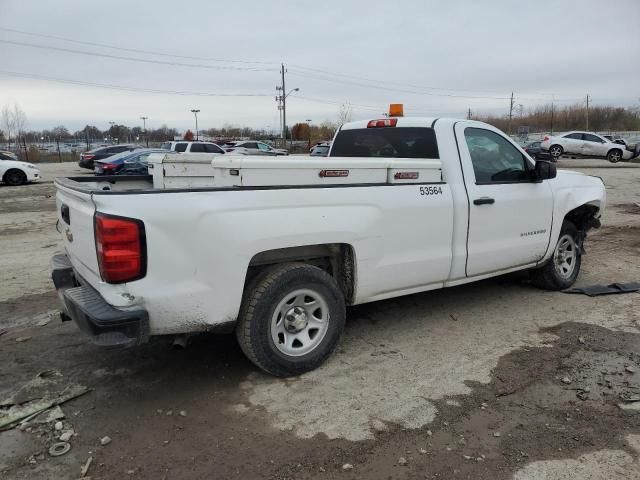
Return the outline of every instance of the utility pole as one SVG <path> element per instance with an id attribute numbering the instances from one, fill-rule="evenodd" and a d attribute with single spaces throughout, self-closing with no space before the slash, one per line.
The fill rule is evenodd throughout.
<path id="1" fill-rule="evenodd" d="M 589 103 L 590 97 L 588 93 L 586 96 L 586 128 L 585 128 L 588 132 L 589 128 Z"/>
<path id="2" fill-rule="evenodd" d="M 511 127 L 513 114 L 514 102 L 514 94 L 512 91 L 510 101 L 509 120 L 508 127 L 508 133 L 511 134 Z"/>
<path id="3" fill-rule="evenodd" d="M 146 121 L 148 118 L 147 116 L 143 116 L 139 118 L 143 120 L 143 129 L 145 136 L 146 140 L 146 144 L 147 148 L 149 147 L 149 143 L 148 138 L 146 127 Z"/>
<path id="4" fill-rule="evenodd" d="M 283 133 L 283 141 L 286 146 L 286 140 L 287 136 L 286 135 L 287 131 L 286 116 L 286 100 L 285 77 L 285 69 L 284 64 L 281 64 L 281 79 L 282 97 L 282 101 Z"/>
<path id="5" fill-rule="evenodd" d="M 470 107 L 468 110 L 467 119 L 469 119 L 469 121 L 472 117 L 472 113 Z"/>

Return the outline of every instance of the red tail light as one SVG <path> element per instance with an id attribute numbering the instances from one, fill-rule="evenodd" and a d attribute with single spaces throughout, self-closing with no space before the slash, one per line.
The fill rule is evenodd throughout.
<path id="1" fill-rule="evenodd" d="M 81 154 L 82 159 L 86 160 L 90 160 L 94 158 L 96 156 L 93 154 L 92 154 L 85 153 Z"/>
<path id="2" fill-rule="evenodd" d="M 395 127 L 397 124 L 398 119 L 396 118 L 388 118 L 386 119 L 372 120 L 368 122 L 367 127 L 368 128 L 378 128 L 391 127 Z"/>
<path id="3" fill-rule="evenodd" d="M 114 164 L 111 164 L 107 163 L 102 165 L 103 171 L 110 170 L 112 170 L 116 168 L 118 166 Z"/>
<path id="4" fill-rule="evenodd" d="M 546 141 L 550 139 L 550 137 L 548 136 L 544 136 L 543 141 Z"/>
<path id="5" fill-rule="evenodd" d="M 143 278 L 146 274 L 146 244 L 144 224 L 139 220 L 122 217 L 113 216 L 97 213 L 94 222 L 96 249 L 99 267 L 102 279 L 108 283 L 123 283 Z"/>

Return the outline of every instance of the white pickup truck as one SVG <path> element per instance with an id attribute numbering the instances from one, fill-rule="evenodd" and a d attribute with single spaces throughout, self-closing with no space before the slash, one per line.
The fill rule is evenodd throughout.
<path id="1" fill-rule="evenodd" d="M 400 117 L 358 121 L 343 125 L 334 138 L 329 157 L 263 157 L 220 155 L 158 154 L 149 158 L 152 176 L 57 178 L 57 208 L 65 251 L 52 258 L 53 279 L 63 304 L 63 319 L 72 319 L 100 346 L 131 346 L 147 341 L 150 336 L 233 329 L 244 352 L 257 366 L 276 376 L 295 375 L 318 367 L 335 349 L 344 326 L 347 306 L 467 283 L 518 270 L 530 270 L 533 284 L 554 291 L 572 286 L 580 270 L 583 241 L 588 230 L 599 226 L 605 203 L 605 189 L 601 178 L 556 169 L 553 163 L 533 160 L 507 136 L 488 124 L 466 120 Z"/>

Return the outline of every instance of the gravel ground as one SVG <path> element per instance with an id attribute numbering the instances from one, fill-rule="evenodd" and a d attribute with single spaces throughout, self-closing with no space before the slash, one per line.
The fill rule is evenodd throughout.
<path id="1" fill-rule="evenodd" d="M 0 331 L 7 330 L 0 338 L 0 401 L 43 371 L 60 372 L 43 376 L 56 388 L 76 383 L 93 389 L 88 393 L 63 405 L 62 430 L 56 431 L 53 423 L 32 421 L 26 431 L 15 429 L 0 433 L 0 478 L 78 478 L 88 458 L 92 459 L 87 475 L 93 478 L 274 478 L 341 478 L 604 479 L 640 479 L 640 415 L 631 399 L 640 394 L 640 294 L 590 297 L 536 290 L 522 274 L 350 308 L 347 329 L 338 351 L 321 369 L 294 379 L 275 379 L 258 372 L 242 355 L 232 336 L 199 335 L 185 351 L 172 350 L 170 339 L 161 337 L 134 351 L 100 350 L 88 343 L 74 325 L 52 318 L 58 301 L 49 279 L 48 259 L 58 247 L 52 177 L 84 173 L 74 165 L 43 164 L 43 183 L 15 188 L 0 186 Z M 607 185 L 609 205 L 602 228 L 588 237 L 579 285 L 640 280 L 640 170 L 634 165 L 567 159 L 558 165 L 601 176 Z M 74 429 L 69 454 L 52 458 L 47 452 L 61 432 Z M 103 446 L 99 440 L 107 435 L 113 441 Z"/>

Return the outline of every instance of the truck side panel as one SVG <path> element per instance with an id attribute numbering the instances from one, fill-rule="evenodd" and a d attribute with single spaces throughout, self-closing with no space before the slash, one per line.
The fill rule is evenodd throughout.
<path id="1" fill-rule="evenodd" d="M 451 190 L 447 184 L 422 185 L 343 186 L 330 188 L 245 189 L 234 191 L 139 193 L 131 195 L 93 195 L 97 211 L 138 218 L 144 222 L 147 235 L 148 270 L 145 278 L 125 285 L 126 291 L 101 282 L 93 286 L 111 303 L 120 306 L 143 305 L 149 312 L 151 335 L 205 330 L 214 325 L 236 319 L 242 298 L 246 272 L 251 259 L 262 251 L 296 246 L 335 243 L 349 244 L 354 248 L 356 260 L 356 304 L 408 291 L 418 291 L 442 285 L 449 275 L 453 226 Z"/>

